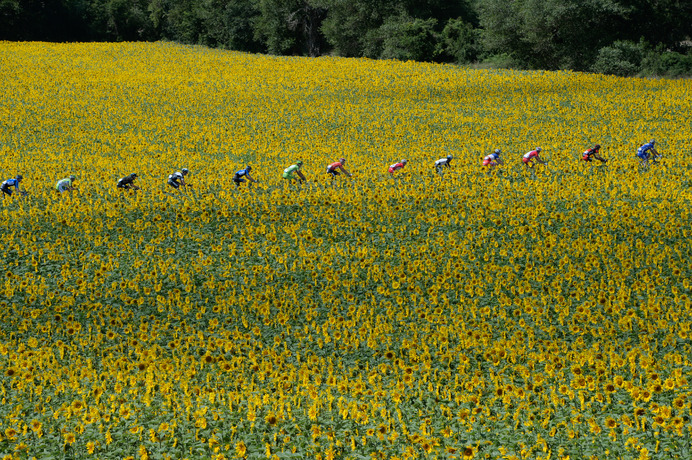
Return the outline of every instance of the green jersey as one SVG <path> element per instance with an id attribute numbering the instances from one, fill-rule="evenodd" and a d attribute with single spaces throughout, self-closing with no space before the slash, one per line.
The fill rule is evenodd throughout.
<path id="1" fill-rule="evenodd" d="M 282 176 L 286 179 L 292 179 L 293 177 L 293 173 L 299 170 L 300 168 L 301 167 L 296 164 L 293 165 L 285 169 Z"/>
<path id="2" fill-rule="evenodd" d="M 72 181 L 68 178 L 61 180 L 57 182 L 56 187 L 57 190 L 62 192 L 72 187 Z"/>

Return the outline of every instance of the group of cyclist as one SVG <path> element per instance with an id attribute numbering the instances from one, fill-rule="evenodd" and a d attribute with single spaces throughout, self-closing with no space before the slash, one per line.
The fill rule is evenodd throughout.
<path id="1" fill-rule="evenodd" d="M 650 160 L 656 161 L 659 155 L 655 148 L 655 140 L 652 139 L 638 148 L 636 156 L 640 159 L 640 166 L 646 166 Z M 307 180 L 302 171 L 303 162 L 299 161 L 285 169 L 281 177 L 289 182 L 295 180 L 302 183 Z M 21 174 L 13 178 L 5 180 L 0 186 L 3 196 L 11 196 L 15 191 L 26 195 L 26 191 L 20 190 L 19 186 L 23 179 Z M 191 185 L 184 180 L 189 173 L 188 169 L 184 168 L 168 176 L 167 184 L 175 190 Z M 522 162 L 527 167 L 532 167 L 536 164 L 547 164 L 545 160 L 540 157 L 542 147 L 538 147 L 522 155 Z M 351 178 L 352 174 L 345 168 L 346 158 L 341 158 L 328 166 L 326 171 L 332 178 L 343 174 Z M 252 170 L 251 166 L 247 166 L 235 172 L 232 179 L 237 188 L 247 180 L 250 184 L 257 182 L 250 174 Z M 601 146 L 597 144 L 583 152 L 581 160 L 587 162 L 597 160 L 603 163 L 608 161 L 600 155 Z M 496 148 L 493 152 L 483 158 L 482 163 L 484 167 L 493 168 L 504 163 L 501 157 L 502 151 Z M 141 188 L 133 183 L 138 176 L 136 173 L 132 173 L 117 181 L 117 188 L 127 190 L 137 190 Z M 75 189 L 74 182 L 77 178 L 73 175 L 60 180 L 56 184 L 56 190 L 61 193 L 68 192 Z M 442 175 L 445 169 L 450 168 L 453 156 L 449 155 L 434 162 L 434 167 L 437 173 Z M 407 165 L 408 160 L 404 159 L 389 166 L 388 173 L 392 176 Z"/>
<path id="2" fill-rule="evenodd" d="M 648 143 L 643 144 L 638 148 L 636 156 L 640 159 L 640 166 L 647 166 L 650 159 L 655 163 L 659 156 L 655 148 L 655 140 L 651 139 Z M 534 166 L 534 161 L 539 164 L 544 164 L 548 162 L 540 158 L 540 154 L 542 150 L 541 146 L 524 154 L 521 159 L 525 166 L 530 167 Z M 601 146 L 597 144 L 593 147 L 589 148 L 582 153 L 581 160 L 587 162 L 595 160 L 605 163 L 609 161 L 600 155 Z M 504 164 L 500 157 L 501 153 L 501 149 L 497 149 L 492 153 L 484 157 L 483 162 L 483 166 L 492 167 Z"/>

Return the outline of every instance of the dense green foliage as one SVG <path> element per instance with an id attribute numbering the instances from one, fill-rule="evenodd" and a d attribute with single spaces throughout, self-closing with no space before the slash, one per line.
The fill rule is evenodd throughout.
<path id="1" fill-rule="evenodd" d="M 330 54 L 352 57 L 464 63 L 479 62 L 491 65 L 536 69 L 568 69 L 626 75 L 638 74 L 679 76 L 692 74 L 692 2 L 636 0 L 347 0 L 63 0 L 48 2 L 37 0 L 0 0 L 0 39 L 60 41 L 119 41 L 166 40 L 246 51 L 288 55 L 316 56 Z"/>

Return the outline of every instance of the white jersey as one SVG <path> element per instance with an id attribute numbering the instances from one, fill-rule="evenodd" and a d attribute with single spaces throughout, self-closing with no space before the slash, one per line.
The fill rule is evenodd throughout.
<path id="1" fill-rule="evenodd" d="M 176 182 L 180 181 L 184 179 L 184 175 L 180 172 L 176 172 L 173 174 L 169 175 L 168 179 L 172 181 Z"/>
<path id="2" fill-rule="evenodd" d="M 443 166 L 448 164 L 448 160 L 447 158 L 443 158 L 436 161 L 435 164 L 436 167 Z"/>

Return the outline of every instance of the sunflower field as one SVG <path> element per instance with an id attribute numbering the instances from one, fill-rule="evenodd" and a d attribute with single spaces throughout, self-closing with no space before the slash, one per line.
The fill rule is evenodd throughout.
<path id="1" fill-rule="evenodd" d="M 691 458 L 692 285 L 691 202 L 692 81 L 627 79 L 569 72 L 478 70 L 446 65 L 324 57 L 314 59 L 253 55 L 166 43 L 64 44 L 0 42 L 0 181 L 22 174 L 27 195 L 4 196 L 1 206 L 2 265 L 0 287 L 0 459 L 572 459 Z M 662 160 L 643 169 L 635 155 L 638 146 L 654 138 Z M 300 159 L 307 183 L 286 183 L 281 171 Z M 167 176 L 188 167 L 190 186 L 175 190 L 166 184 Z M 539 146 L 548 164 L 525 168 L 520 156 Z M 250 164 L 257 184 L 235 187 L 232 174 Z M 598 142 L 606 164 L 581 162 L 581 152 Z M 328 177 L 324 168 L 342 156 L 352 176 Z M 480 160 L 499 147 L 505 163 L 487 172 Z M 117 190 L 117 179 L 135 172 L 140 192 Z M 73 173 L 77 190 L 59 194 L 54 184 Z M 432 163 L 451 154 L 450 168 L 437 175 Z M 404 158 L 409 163 L 392 177 L 387 166 Z"/>

